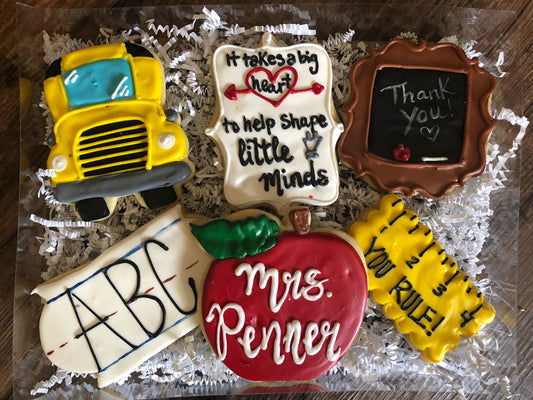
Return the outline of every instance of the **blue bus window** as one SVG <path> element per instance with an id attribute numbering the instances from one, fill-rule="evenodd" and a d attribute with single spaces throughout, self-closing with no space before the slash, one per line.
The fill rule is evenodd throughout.
<path id="1" fill-rule="evenodd" d="M 117 58 L 97 61 L 85 64 L 73 69 L 63 72 L 61 75 L 69 104 L 70 110 L 92 105 L 135 98 L 135 92 L 131 69 L 129 62 L 125 59 Z"/>

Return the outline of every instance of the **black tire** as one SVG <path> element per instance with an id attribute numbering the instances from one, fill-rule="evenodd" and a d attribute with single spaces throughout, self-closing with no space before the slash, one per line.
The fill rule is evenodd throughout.
<path id="1" fill-rule="evenodd" d="M 177 194 L 172 186 L 165 186 L 157 188 L 139 192 L 146 205 L 149 209 L 153 209 L 168 205 L 176 201 L 177 199 Z"/>
<path id="2" fill-rule="evenodd" d="M 104 198 L 98 197 L 96 198 L 90 198 L 81 200 L 75 203 L 75 208 L 81 219 L 85 221 L 90 221 L 99 220 L 107 217 L 110 215 L 110 211 Z"/>

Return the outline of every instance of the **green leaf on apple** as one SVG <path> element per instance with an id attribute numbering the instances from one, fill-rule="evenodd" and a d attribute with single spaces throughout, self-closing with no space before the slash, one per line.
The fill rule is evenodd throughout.
<path id="1" fill-rule="evenodd" d="M 248 217 L 242 220 L 232 221 L 221 219 L 212 221 L 202 225 L 195 225 L 191 224 L 192 233 L 208 253 L 214 257 L 219 259 L 236 258 L 241 258 L 251 255 L 255 255 L 268 250 L 276 244 L 280 229 L 278 223 L 264 215 L 260 215 L 256 217 Z"/>

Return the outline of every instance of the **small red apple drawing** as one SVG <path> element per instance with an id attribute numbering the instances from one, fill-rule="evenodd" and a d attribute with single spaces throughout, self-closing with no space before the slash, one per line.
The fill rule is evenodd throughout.
<path id="1" fill-rule="evenodd" d="M 314 379 L 329 371 L 343 356 L 353 343 L 363 319 L 367 300 L 368 284 L 364 257 L 356 242 L 340 231 L 309 231 L 309 212 L 306 208 L 291 211 L 292 228 L 288 225 L 284 226 L 272 216 L 258 211 L 256 216 L 238 220 L 216 220 L 201 226 L 192 226 L 192 231 L 204 248 L 218 259 L 212 263 L 204 282 L 201 308 L 204 333 L 212 348 L 227 367 L 243 378 L 253 381 L 281 381 Z"/>
<path id="2" fill-rule="evenodd" d="M 410 154 L 410 149 L 402 144 L 398 144 L 393 150 L 393 155 L 396 160 L 399 161 L 407 162 L 409 160 L 411 153 Z"/>

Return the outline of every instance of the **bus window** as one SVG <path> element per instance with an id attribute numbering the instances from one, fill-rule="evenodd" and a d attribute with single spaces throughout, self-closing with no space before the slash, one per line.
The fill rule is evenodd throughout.
<path id="1" fill-rule="evenodd" d="M 88 63 L 62 73 L 62 79 L 69 104 L 70 111 L 71 110 L 96 104 L 100 104 L 120 100 L 132 99 L 135 98 L 135 91 L 131 68 L 128 61 L 122 58 L 116 58 L 114 59 L 106 59 Z"/>

